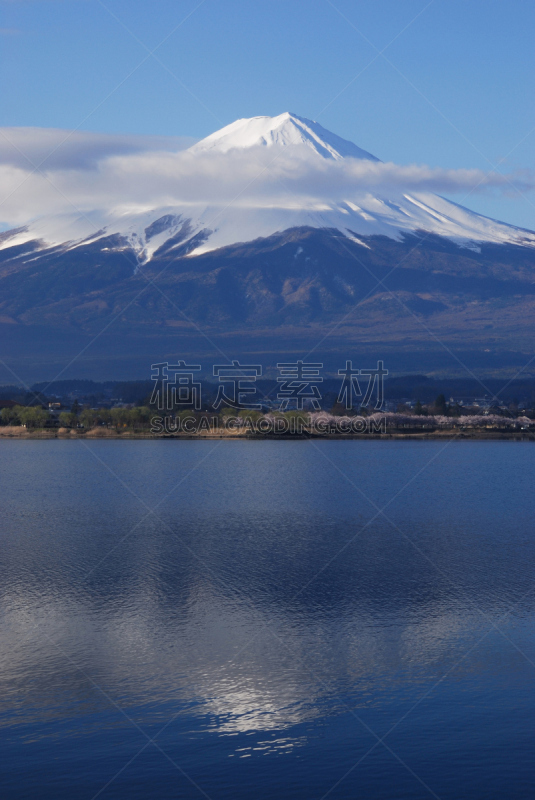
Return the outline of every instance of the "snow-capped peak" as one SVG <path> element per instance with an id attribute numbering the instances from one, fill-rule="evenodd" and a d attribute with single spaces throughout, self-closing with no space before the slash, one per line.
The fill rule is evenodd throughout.
<path id="1" fill-rule="evenodd" d="M 276 117 L 262 116 L 238 120 L 212 134 L 194 145 L 188 151 L 194 154 L 212 151 L 224 153 L 234 149 L 241 149 L 259 146 L 289 146 L 294 145 L 305 146 L 324 158 L 339 160 L 348 157 L 378 161 L 376 157 L 352 143 L 327 130 L 316 122 L 298 116 L 288 111 Z"/>
<path id="2" fill-rule="evenodd" d="M 139 264 L 149 261 L 156 253 L 180 248 L 177 252 L 195 255 L 239 242 L 248 242 L 292 228 L 303 227 L 330 228 L 367 247 L 362 237 L 385 236 L 399 240 L 407 233 L 426 231 L 472 248 L 486 242 L 535 247 L 535 233 L 484 217 L 435 194 L 367 183 L 366 179 L 347 180 L 330 191 L 328 176 L 351 175 L 345 164 L 325 163 L 350 158 L 378 162 L 377 158 L 314 122 L 287 112 L 275 117 L 264 116 L 238 120 L 207 137 L 190 148 L 183 179 L 183 153 L 166 154 L 165 167 L 176 177 L 177 200 L 173 195 L 173 179 L 166 183 L 165 204 L 128 202 L 83 213 L 58 214 L 37 218 L 26 225 L 0 235 L 0 251 L 32 241 L 42 248 L 61 245 L 67 250 L 95 241 L 103 236 L 120 235 L 121 242 L 113 247 L 131 247 Z M 244 197 L 231 180 L 236 160 L 229 154 L 243 151 L 241 159 L 247 167 L 246 150 L 252 149 L 252 161 L 256 163 L 254 147 L 271 147 L 273 156 L 260 172 L 255 164 L 257 178 L 267 177 L 267 189 Z M 276 155 L 283 153 L 298 161 L 304 151 L 311 156 L 298 165 L 309 178 L 304 193 L 286 192 L 276 173 Z M 224 169 L 214 169 L 213 186 L 217 190 L 212 197 L 205 155 L 212 153 L 220 154 Z M 205 194 L 197 191 L 194 178 L 197 159 Z M 271 195 L 270 171 L 272 167 L 277 180 L 273 182 L 277 191 Z M 254 183 L 245 170 L 244 189 Z M 173 158 L 177 163 L 177 170 L 173 173 Z"/>

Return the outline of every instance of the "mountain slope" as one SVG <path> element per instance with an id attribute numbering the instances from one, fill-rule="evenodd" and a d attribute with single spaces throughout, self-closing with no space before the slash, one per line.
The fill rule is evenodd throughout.
<path id="1" fill-rule="evenodd" d="M 374 297 L 386 297 L 389 291 L 400 292 L 425 315 L 447 309 L 454 314 L 470 305 L 498 302 L 508 305 L 517 297 L 535 294 L 535 254 L 531 248 L 486 244 L 477 251 L 466 249 L 441 237 L 427 234 L 408 235 L 400 242 L 381 236 L 365 237 L 357 243 L 341 235 L 336 229 L 298 227 L 253 242 L 233 245 L 192 258 L 188 255 L 191 239 L 168 248 L 161 246 L 148 263 L 136 267 L 135 253 L 121 237 L 109 236 L 66 251 L 53 247 L 36 259 L 34 251 L 11 254 L 7 249 L 0 254 L 0 315 L 25 324 L 72 324 L 90 332 L 125 308 L 121 321 L 129 325 L 165 325 L 180 318 L 225 329 L 277 327 L 282 324 L 332 323 L 358 305 L 360 317 L 372 307 Z M 386 314 L 383 325 L 392 325 Z M 398 316 L 402 307 L 394 307 Z"/>
<path id="2" fill-rule="evenodd" d="M 221 362 L 222 354 L 268 365 L 314 353 L 314 360 L 324 361 L 332 369 L 339 369 L 341 353 L 367 365 L 382 357 L 390 371 L 444 372 L 458 375 L 464 362 L 479 374 L 514 374 L 535 355 L 535 262 L 532 248 L 485 243 L 478 252 L 461 247 L 439 236 L 407 236 L 401 243 L 388 237 L 368 237 L 361 246 L 330 229 L 298 228 L 246 244 L 232 246 L 192 258 L 163 251 L 135 273 L 132 268 L 132 251 L 109 240 L 110 248 L 98 254 L 95 243 L 66 252 L 50 251 L 46 258 L 0 261 L 0 379 L 9 382 L 14 377 L 2 363 L 27 380 L 51 378 L 71 363 L 69 376 L 136 378 L 148 374 L 151 362 L 188 357 L 206 365 Z"/>

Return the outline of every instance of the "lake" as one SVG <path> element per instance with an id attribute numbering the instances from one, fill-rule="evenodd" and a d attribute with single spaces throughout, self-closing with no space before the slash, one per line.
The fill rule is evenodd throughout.
<path id="1" fill-rule="evenodd" d="M 535 447 L 532 443 L 497 441 L 57 441 L 0 441 L 1 500 L 0 567 L 0 699 L 1 795 L 4 800 L 59 800 L 204 798 L 210 800 L 345 798 L 533 799 L 535 792 L 535 585 Z"/>

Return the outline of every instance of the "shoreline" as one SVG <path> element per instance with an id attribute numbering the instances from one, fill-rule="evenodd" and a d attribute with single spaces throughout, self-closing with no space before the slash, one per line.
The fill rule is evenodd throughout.
<path id="1" fill-rule="evenodd" d="M 127 431 L 122 433 L 109 431 L 91 430 L 83 433 L 73 432 L 60 433 L 55 430 L 42 430 L 29 431 L 24 428 L 12 428 L 6 427 L 0 429 L 0 440 L 122 440 L 126 441 L 141 440 L 226 440 L 269 441 L 338 440 L 364 440 L 368 441 L 403 440 L 423 441 L 428 440 L 492 440 L 535 441 L 535 431 L 508 431 L 475 429 L 471 430 L 446 430 L 442 431 L 408 432 L 399 431 L 364 433 L 282 433 L 278 434 L 242 432 L 224 430 L 217 433 L 202 432 L 198 433 L 150 433 Z"/>

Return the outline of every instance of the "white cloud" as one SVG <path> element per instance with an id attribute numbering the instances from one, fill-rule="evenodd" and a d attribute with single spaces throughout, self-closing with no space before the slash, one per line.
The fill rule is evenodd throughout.
<path id="1" fill-rule="evenodd" d="M 535 178 L 531 173 L 489 174 L 479 170 L 433 168 L 423 165 L 400 166 L 395 164 L 348 159 L 341 161 L 324 160 L 305 148 L 287 147 L 282 152 L 260 147 L 220 154 L 213 152 L 193 155 L 183 150 L 194 141 L 178 137 L 123 136 L 33 128 L 0 128 L 0 218 L 10 225 L 18 225 L 43 214 L 128 207 L 153 208 L 176 205 L 226 205 L 257 207 L 284 206 L 346 200 L 368 192 L 394 198 L 408 191 L 447 193 L 498 190 L 506 193 L 514 186 L 522 192 L 535 187 Z"/>
<path id="2" fill-rule="evenodd" d="M 109 134 L 49 128 L 21 127 L 0 127 L 0 163 L 30 169 L 40 165 L 42 169 L 51 170 L 96 167 L 99 161 L 110 156 L 147 151 L 179 151 L 191 146 L 196 140 L 190 137 L 175 137 Z"/>

